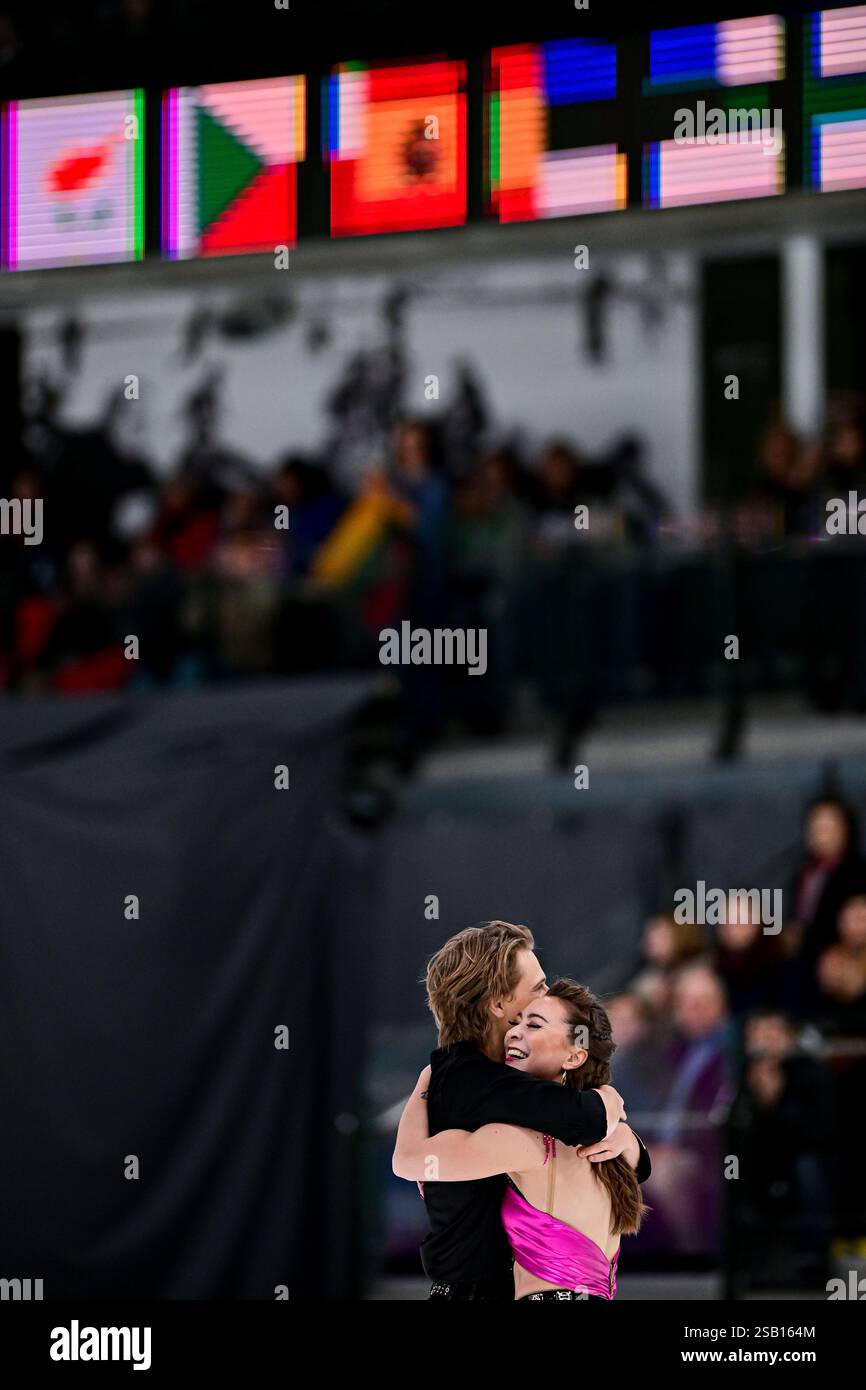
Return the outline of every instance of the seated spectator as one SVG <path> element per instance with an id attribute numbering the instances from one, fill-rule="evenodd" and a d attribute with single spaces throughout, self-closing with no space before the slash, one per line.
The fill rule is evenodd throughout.
<path id="1" fill-rule="evenodd" d="M 788 935 L 792 942 L 798 943 L 803 964 L 810 970 L 823 950 L 835 940 L 837 919 L 843 903 L 850 897 L 866 891 L 866 867 L 859 849 L 857 819 L 851 807 L 838 798 L 829 796 L 816 799 L 807 810 L 805 824 L 805 861 L 795 877 L 792 893 L 794 912 Z"/>
<path id="2" fill-rule="evenodd" d="M 817 960 L 816 969 L 820 998 L 819 1009 L 822 1025 L 833 1034 L 846 1037 L 866 1037 L 866 894 L 849 898 L 843 905 L 838 918 L 838 941 L 827 947 Z"/>

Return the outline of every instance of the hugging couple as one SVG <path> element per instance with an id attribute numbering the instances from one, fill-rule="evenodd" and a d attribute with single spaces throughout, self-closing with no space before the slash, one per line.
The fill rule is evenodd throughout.
<path id="1" fill-rule="evenodd" d="M 454 935 L 430 960 L 426 979 L 428 1003 L 439 1030 L 439 1043 L 405 1107 L 398 1130 L 392 1168 L 397 1176 L 418 1182 L 431 1228 L 421 1247 L 423 1268 L 432 1282 L 429 1298 L 456 1301 L 520 1301 L 614 1299 L 620 1236 L 637 1233 L 645 1210 L 639 1186 L 652 1172 L 647 1148 L 625 1122 L 623 1100 L 610 1084 L 610 1062 L 615 1046 L 607 1013 L 588 988 L 566 978 L 547 983 L 528 928 L 494 920 Z"/>

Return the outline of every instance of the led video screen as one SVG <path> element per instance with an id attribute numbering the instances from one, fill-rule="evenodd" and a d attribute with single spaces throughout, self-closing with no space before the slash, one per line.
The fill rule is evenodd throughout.
<path id="1" fill-rule="evenodd" d="M 3 266 L 12 270 L 139 260 L 144 249 L 144 103 L 141 89 L 77 96 L 7 102 L 3 112 Z"/>
<path id="2" fill-rule="evenodd" d="M 646 206 L 667 207 L 770 196 L 784 191 L 783 151 L 773 154 L 759 132 L 734 132 L 717 144 L 684 144 L 671 140 L 652 142 L 646 147 L 644 157 L 644 193 Z"/>
<path id="3" fill-rule="evenodd" d="M 644 84 L 644 90 L 689 89 L 718 86 L 747 86 L 758 82 L 775 81 L 784 76 L 783 23 L 778 15 L 754 17 L 650 31 L 649 75 Z"/>
<path id="4" fill-rule="evenodd" d="M 621 209 L 627 202 L 627 159 L 612 139 L 600 143 L 594 134 L 605 121 L 598 103 L 615 103 L 617 88 L 616 45 L 600 40 L 569 40 L 538 44 L 515 45 L 492 50 L 488 83 L 488 160 L 487 201 L 489 211 L 503 223 Z"/>
<path id="5" fill-rule="evenodd" d="M 643 79 L 642 126 L 645 133 L 642 166 L 642 199 L 645 207 L 660 208 L 774 196 L 786 187 L 783 84 L 786 68 L 784 20 L 775 14 L 653 31 L 649 36 L 648 71 Z"/>
<path id="6" fill-rule="evenodd" d="M 866 187 L 866 5 L 812 12 L 805 20 L 803 112 L 804 116 L 804 184 L 821 192 Z"/>
<path id="7" fill-rule="evenodd" d="M 330 228 L 332 236 L 416 230 L 464 225 L 466 218 L 466 120 L 465 65 L 459 61 L 436 60 L 397 65 L 342 64 L 323 84 L 323 155 L 329 165 L 331 200 Z"/>
<path id="8" fill-rule="evenodd" d="M 300 76 L 170 89 L 164 93 L 162 107 L 161 234 L 163 254 L 172 259 L 263 252 L 296 242 L 296 166 L 305 156 L 305 79 Z"/>

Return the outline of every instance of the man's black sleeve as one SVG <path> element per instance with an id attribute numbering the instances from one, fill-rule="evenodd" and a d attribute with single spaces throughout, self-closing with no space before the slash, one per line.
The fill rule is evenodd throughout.
<path id="1" fill-rule="evenodd" d="M 633 1131 L 639 1144 L 640 1154 L 639 1159 L 635 1171 L 638 1182 L 642 1184 L 650 1177 L 652 1170 L 651 1160 L 647 1149 L 640 1137 Z"/>
<path id="2" fill-rule="evenodd" d="M 593 1144 L 606 1136 L 607 1118 L 603 1101 L 596 1090 L 580 1091 L 551 1082 L 542 1081 L 482 1056 L 467 1059 L 459 1071 L 460 1110 L 471 1118 L 471 1129 L 477 1129 L 488 1123 L 508 1123 L 549 1134 L 570 1146 Z M 641 1154 L 635 1171 L 639 1183 L 646 1182 L 652 1171 L 649 1153 L 639 1136 L 635 1135 Z"/>
<path id="3" fill-rule="evenodd" d="M 461 1109 L 471 1116 L 473 1129 L 489 1123 L 507 1123 L 549 1134 L 570 1146 L 594 1143 L 605 1137 L 608 1125 L 604 1103 L 596 1090 L 580 1091 L 538 1079 L 486 1058 L 480 1057 L 468 1063 L 460 1076 Z"/>

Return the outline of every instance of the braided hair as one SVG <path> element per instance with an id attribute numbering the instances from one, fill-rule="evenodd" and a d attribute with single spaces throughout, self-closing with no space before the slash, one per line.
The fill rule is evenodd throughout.
<path id="1" fill-rule="evenodd" d="M 587 987 L 567 978 L 559 978 L 550 985 L 547 997 L 561 1000 L 565 1008 L 569 1032 L 575 1037 L 577 1045 L 586 1049 L 589 1057 L 581 1067 L 566 1070 L 564 1083 L 577 1089 L 592 1089 L 611 1082 L 611 1059 L 616 1047 L 608 1015 L 601 1003 Z M 607 1189 L 611 1202 L 611 1234 L 636 1234 L 640 1228 L 642 1217 L 649 1209 L 643 1202 L 640 1187 L 634 1170 L 623 1156 L 592 1165 L 596 1176 Z"/>

